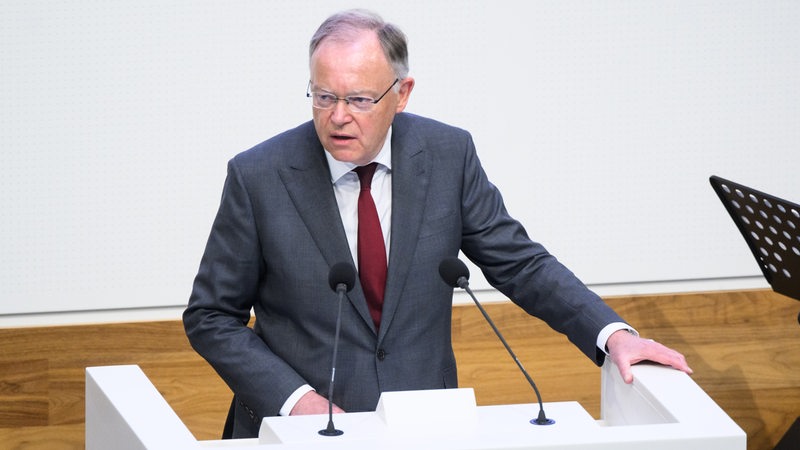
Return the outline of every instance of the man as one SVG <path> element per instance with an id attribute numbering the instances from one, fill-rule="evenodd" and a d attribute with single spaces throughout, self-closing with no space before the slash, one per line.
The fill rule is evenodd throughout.
<path id="1" fill-rule="evenodd" d="M 415 82 L 408 74 L 406 38 L 396 27 L 365 11 L 349 11 L 329 17 L 311 40 L 309 96 L 313 106 L 313 121 L 283 133 L 231 159 L 221 203 L 184 317 L 187 334 L 194 348 L 209 361 L 234 392 L 233 437 L 256 436 L 262 416 L 326 413 L 331 354 L 338 303 L 328 284 L 329 269 L 338 262 L 353 262 L 361 278 L 344 301 L 334 403 L 336 412 L 374 410 L 381 391 L 457 387 L 456 367 L 450 339 L 452 288 L 439 279 L 438 264 L 461 251 L 481 268 L 490 283 L 524 309 L 563 333 L 596 364 L 602 364 L 606 349 L 628 383 L 632 380 L 630 364 L 650 359 L 691 373 L 682 355 L 655 342 L 639 338 L 628 325 L 540 245 L 530 240 L 522 226 L 508 215 L 500 195 L 482 169 L 468 132 L 404 112 Z M 372 245 L 359 244 L 360 211 L 360 178 L 352 169 L 377 163 L 370 190 L 382 236 Z M 365 263 L 360 252 L 371 250 L 383 260 L 377 285 L 363 278 L 381 263 Z M 253 309 L 256 317 L 253 329 L 246 327 Z"/>

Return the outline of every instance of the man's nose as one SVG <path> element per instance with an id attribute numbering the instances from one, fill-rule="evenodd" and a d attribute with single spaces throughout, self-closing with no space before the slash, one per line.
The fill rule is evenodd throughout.
<path id="1" fill-rule="evenodd" d="M 351 120 L 352 118 L 351 112 L 347 103 L 345 99 L 338 99 L 336 103 L 333 107 L 331 114 L 331 120 L 338 124 L 345 123 Z"/>

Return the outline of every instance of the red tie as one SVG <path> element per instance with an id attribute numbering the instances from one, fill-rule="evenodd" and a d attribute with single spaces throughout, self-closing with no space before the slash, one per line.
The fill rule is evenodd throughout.
<path id="1" fill-rule="evenodd" d="M 359 270 L 359 276 L 365 295 L 371 316 L 377 330 L 380 325 L 386 279 L 387 266 L 385 244 L 377 211 L 370 191 L 372 179 L 378 163 L 372 163 L 365 166 L 354 169 L 359 177 L 361 187 L 358 200 L 358 243 L 357 247 Z"/>

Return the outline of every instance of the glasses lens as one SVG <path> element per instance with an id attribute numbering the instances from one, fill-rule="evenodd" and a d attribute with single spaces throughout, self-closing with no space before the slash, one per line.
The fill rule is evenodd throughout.
<path id="1" fill-rule="evenodd" d="M 374 100 L 370 98 L 362 97 L 348 97 L 346 101 L 352 111 L 357 112 L 367 112 L 373 109 L 374 105 Z"/>
<path id="2" fill-rule="evenodd" d="M 334 106 L 336 101 L 336 97 L 330 94 L 324 93 L 312 93 L 313 105 L 318 108 L 323 109 L 328 109 Z"/>
<path id="3" fill-rule="evenodd" d="M 322 109 L 330 109 L 334 107 L 339 100 L 344 101 L 346 105 L 351 112 L 370 112 L 375 106 L 373 99 L 365 97 L 354 97 L 338 98 L 333 94 L 321 92 L 311 92 L 308 96 L 312 98 L 312 104 L 315 108 Z"/>

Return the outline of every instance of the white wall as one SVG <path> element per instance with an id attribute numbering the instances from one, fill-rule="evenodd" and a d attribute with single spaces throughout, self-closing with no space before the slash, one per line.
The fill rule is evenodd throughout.
<path id="1" fill-rule="evenodd" d="M 800 88 L 800 3 L 773 1 L 693 1 L 657 2 L 552 0 L 532 2 L 434 1 L 380 2 L 368 4 L 409 34 L 412 74 L 418 81 L 408 110 L 470 129 L 490 178 L 503 190 L 511 213 L 586 282 L 606 293 L 683 289 L 707 282 L 721 289 L 764 281 L 741 238 L 707 182 L 713 173 L 800 203 Z M 306 43 L 318 24 L 332 12 L 358 4 L 345 1 L 91 1 L 5 0 L 0 9 L 0 317 L 52 312 L 174 307 L 185 305 L 218 202 L 229 157 L 311 116 L 304 94 L 308 76 Z M 478 278 L 473 287 L 488 287 Z"/>

